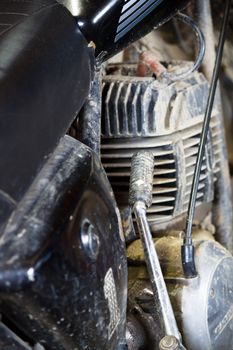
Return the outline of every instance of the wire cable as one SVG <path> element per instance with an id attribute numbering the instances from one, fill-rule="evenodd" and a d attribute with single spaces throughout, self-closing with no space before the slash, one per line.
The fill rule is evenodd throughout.
<path id="1" fill-rule="evenodd" d="M 205 53 L 205 41 L 204 36 L 202 32 L 199 28 L 195 21 L 190 17 L 182 13 L 178 13 L 174 18 L 186 24 L 191 28 L 195 35 L 197 42 L 198 51 L 197 52 L 197 57 L 193 65 L 189 68 L 184 71 L 173 73 L 165 72 L 164 76 L 172 81 L 182 80 L 188 78 L 190 74 L 199 69 L 203 61 Z"/>
<path id="2" fill-rule="evenodd" d="M 205 149 L 209 128 L 215 97 L 221 65 L 224 47 L 229 19 L 231 4 L 231 0 L 226 0 L 225 10 L 220 33 L 216 57 L 215 63 L 210 89 L 202 130 L 198 152 L 191 192 L 190 200 L 188 209 L 184 239 L 181 251 L 182 258 L 182 262 L 184 274 L 186 278 L 192 278 L 197 276 L 196 265 L 195 267 L 194 248 L 192 238 L 192 228 L 195 212 L 198 188 L 203 161 Z"/>

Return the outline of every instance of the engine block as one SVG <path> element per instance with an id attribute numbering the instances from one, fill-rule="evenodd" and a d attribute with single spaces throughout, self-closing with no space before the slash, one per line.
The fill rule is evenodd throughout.
<path id="1" fill-rule="evenodd" d="M 159 81 L 152 77 L 141 78 L 134 75 L 134 65 L 129 65 L 124 75 L 105 75 L 103 86 L 102 142 L 101 153 L 102 161 L 115 193 L 120 208 L 127 206 L 128 200 L 129 180 L 131 165 L 131 159 L 133 154 L 141 150 L 148 150 L 154 153 L 155 160 L 153 195 L 153 203 L 148 212 L 148 219 L 152 227 L 177 217 L 187 211 L 203 121 L 209 88 L 208 84 L 202 74 L 195 73 L 187 80 L 167 83 Z M 214 184 L 219 171 L 219 145 L 221 141 L 221 130 L 219 122 L 219 111 L 215 108 L 213 114 L 201 174 L 197 198 L 197 206 L 203 203 L 211 202 L 213 198 Z"/>

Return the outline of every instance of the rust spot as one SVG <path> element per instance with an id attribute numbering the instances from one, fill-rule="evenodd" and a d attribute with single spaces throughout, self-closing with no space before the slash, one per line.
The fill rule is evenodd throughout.
<path id="1" fill-rule="evenodd" d="M 152 73 L 156 75 L 156 77 L 160 77 L 162 74 L 166 72 L 166 68 L 160 63 L 153 52 L 149 51 L 145 51 L 141 53 L 139 57 L 139 62 L 137 72 L 138 76 L 139 76 L 143 77 L 148 76 L 149 73 Z"/>

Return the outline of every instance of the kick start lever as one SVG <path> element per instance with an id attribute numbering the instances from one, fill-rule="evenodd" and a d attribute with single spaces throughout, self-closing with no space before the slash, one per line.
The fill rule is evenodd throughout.
<path id="1" fill-rule="evenodd" d="M 160 308 L 159 312 L 163 323 L 165 333 L 165 337 L 161 339 L 159 346 L 160 350 L 184 350 L 181 338 L 165 283 L 160 264 L 155 248 L 150 229 L 146 215 L 146 210 L 151 206 L 152 202 L 153 179 L 154 169 L 154 157 L 152 153 L 143 151 L 134 155 L 132 159 L 130 186 L 129 203 L 132 208 L 135 215 L 138 228 L 143 247 L 145 258 L 153 292 L 155 304 L 157 304 L 155 295 L 158 295 L 159 304 Z"/>

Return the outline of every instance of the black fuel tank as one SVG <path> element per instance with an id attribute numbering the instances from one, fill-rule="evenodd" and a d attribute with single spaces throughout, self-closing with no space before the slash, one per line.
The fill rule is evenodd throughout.
<path id="1" fill-rule="evenodd" d="M 161 25 L 169 19 L 178 11 L 184 8 L 189 1 L 187 0 L 93 0 L 60 0 L 71 12 L 77 18 L 78 24 L 83 33 L 90 43 L 92 40 L 96 47 L 96 56 L 102 55 L 106 58 L 113 55 L 134 41 L 151 31 L 153 28 Z"/>

